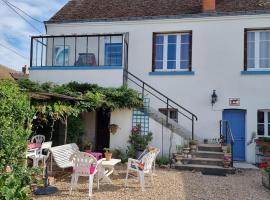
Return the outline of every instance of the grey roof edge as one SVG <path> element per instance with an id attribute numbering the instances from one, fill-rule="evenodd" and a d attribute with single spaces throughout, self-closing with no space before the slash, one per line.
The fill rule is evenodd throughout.
<path id="1" fill-rule="evenodd" d="M 44 21 L 45 24 L 53 24 L 72 23 L 76 23 L 97 22 L 107 22 L 128 21 L 132 21 L 149 20 L 170 19 L 175 19 L 194 18 L 215 17 L 233 16 L 250 15 L 255 15 L 270 14 L 270 9 L 265 9 L 267 10 L 260 10 L 244 11 L 224 12 L 211 12 L 194 14 L 190 14 L 162 16 L 148 16 L 132 17 L 128 17 L 108 18 L 93 19 L 77 20 L 54 20 Z"/>

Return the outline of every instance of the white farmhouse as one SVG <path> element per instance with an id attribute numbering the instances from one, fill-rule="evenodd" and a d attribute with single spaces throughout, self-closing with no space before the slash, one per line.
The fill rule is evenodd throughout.
<path id="1" fill-rule="evenodd" d="M 119 110 L 112 112 L 109 120 L 111 124 L 118 124 L 120 128 L 116 135 L 99 135 L 104 118 L 103 113 L 88 113 L 88 131 L 87 136 L 99 144 L 101 140 L 107 140 L 112 148 L 125 147 L 132 127 L 137 123 L 141 123 L 144 130 L 153 132 L 154 136 L 153 145 L 158 146 L 164 154 L 173 153 L 177 144 L 183 144 L 184 139 L 192 138 L 192 134 L 201 142 L 206 139 L 210 140 L 220 137 L 220 131 L 225 130 L 224 121 L 220 127 L 220 120 L 228 121 L 235 141 L 234 150 L 234 159 L 255 163 L 255 144 L 250 141 L 253 135 L 270 137 L 270 72 L 270 4 L 268 0 L 135 0 L 71 0 L 45 24 L 47 35 L 32 37 L 30 79 L 35 81 L 44 82 L 66 83 L 72 81 L 94 83 L 107 87 L 118 87 L 126 83 L 144 96 L 146 112 L 127 110 Z"/>

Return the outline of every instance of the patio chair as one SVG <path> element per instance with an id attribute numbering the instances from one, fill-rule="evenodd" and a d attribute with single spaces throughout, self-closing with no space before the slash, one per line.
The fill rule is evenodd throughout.
<path id="1" fill-rule="evenodd" d="M 39 150 L 36 151 L 36 155 L 35 153 L 34 155 L 27 157 L 33 160 L 33 167 L 38 167 L 39 165 L 39 161 L 42 161 L 43 165 L 43 176 L 45 173 L 46 162 L 50 155 L 50 151 L 49 151 L 52 145 L 52 142 L 44 142 Z"/>
<path id="2" fill-rule="evenodd" d="M 71 180 L 70 193 L 70 195 L 75 186 L 76 187 L 78 180 L 79 177 L 82 176 L 88 176 L 89 178 L 89 197 L 93 196 L 92 195 L 92 192 L 94 175 L 97 174 L 99 176 L 98 170 L 99 168 L 100 170 L 102 161 L 100 161 L 98 162 L 95 157 L 90 154 L 83 152 L 79 152 L 72 154 L 69 160 L 73 163 L 73 171 Z M 98 176 L 97 179 L 98 188 L 99 190 L 99 177 Z"/>
<path id="3" fill-rule="evenodd" d="M 150 151 L 141 158 L 141 160 L 138 160 L 130 158 L 128 159 L 127 170 L 126 174 L 125 187 L 127 186 L 127 182 L 129 174 L 129 171 L 132 171 L 137 172 L 140 182 L 141 187 L 141 191 L 145 191 L 144 186 L 144 175 L 146 174 L 150 174 L 152 183 L 153 185 L 153 168 L 152 170 L 154 160 L 156 156 L 156 152 L 154 151 Z"/>
<path id="4" fill-rule="evenodd" d="M 36 135 L 31 138 L 31 143 L 35 143 L 42 144 L 45 140 L 45 136 L 43 135 Z"/>
<path id="5" fill-rule="evenodd" d="M 75 153 L 79 152 L 79 148 L 78 147 L 75 143 L 70 143 L 72 144 L 68 144 L 59 146 L 52 147 L 50 150 L 55 161 L 57 166 L 62 169 L 73 167 L 74 164 L 70 161 L 70 157 Z M 52 169 L 52 166 L 51 167 Z"/>
<path id="6" fill-rule="evenodd" d="M 155 150 L 156 155 L 155 156 L 153 164 L 153 174 L 155 174 L 155 166 L 157 155 L 160 153 L 160 149 L 153 147 L 154 148 L 152 148 L 154 152 Z M 139 157 L 137 160 L 141 160 L 143 156 L 149 152 L 149 150 L 147 147 Z"/>

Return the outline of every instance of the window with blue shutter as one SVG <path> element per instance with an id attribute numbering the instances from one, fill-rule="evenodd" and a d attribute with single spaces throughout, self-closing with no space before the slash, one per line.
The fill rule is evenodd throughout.
<path id="1" fill-rule="evenodd" d="M 121 66 L 122 64 L 122 43 L 106 43 L 105 46 L 105 65 L 110 66 Z"/>

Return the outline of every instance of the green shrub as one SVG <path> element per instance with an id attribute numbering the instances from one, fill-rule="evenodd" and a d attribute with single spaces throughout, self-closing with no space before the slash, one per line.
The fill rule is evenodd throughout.
<path id="1" fill-rule="evenodd" d="M 170 163 L 170 159 L 168 157 L 162 156 L 164 157 L 157 157 L 156 162 L 156 164 L 160 166 L 163 165 L 168 165 Z"/>
<path id="2" fill-rule="evenodd" d="M 113 156 L 118 159 L 122 159 L 121 160 L 122 163 L 126 163 L 128 160 L 128 158 L 133 158 L 135 153 L 135 149 L 131 147 L 127 147 L 129 148 L 127 150 L 119 149 L 121 148 L 115 149 L 113 151 Z"/>
<path id="3" fill-rule="evenodd" d="M 10 200 L 17 199 L 27 199 L 27 194 L 29 191 L 30 178 L 27 172 L 26 165 L 25 153 L 27 149 L 28 139 L 31 133 L 30 126 L 31 121 L 28 119 L 32 119 L 33 113 L 31 109 L 29 97 L 21 92 L 19 88 L 15 82 L 8 80 L 0 80 L 0 199 Z M 10 171 L 6 171 L 9 167 Z"/>

